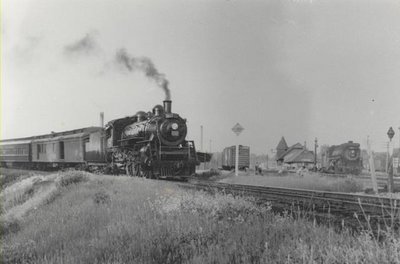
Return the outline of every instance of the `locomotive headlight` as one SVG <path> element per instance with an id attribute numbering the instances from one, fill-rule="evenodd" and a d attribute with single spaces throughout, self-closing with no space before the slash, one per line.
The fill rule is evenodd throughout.
<path id="1" fill-rule="evenodd" d="M 179 126 L 178 125 L 177 123 L 172 123 L 171 127 L 173 130 L 177 130 Z"/>

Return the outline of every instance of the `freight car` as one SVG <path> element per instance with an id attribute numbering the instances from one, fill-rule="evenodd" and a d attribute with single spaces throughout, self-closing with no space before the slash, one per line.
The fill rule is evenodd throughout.
<path id="1" fill-rule="evenodd" d="M 326 173 L 345 174 L 353 174 L 357 175 L 361 173 L 362 167 L 362 161 L 360 148 L 360 144 L 350 141 L 340 145 L 335 145 L 328 148 L 322 155 L 321 170 Z"/>
<path id="2" fill-rule="evenodd" d="M 163 106 L 157 105 L 149 112 L 138 111 L 135 115 L 110 121 L 105 128 L 99 127 L 91 127 L 62 132 L 30 137 L 0 141 L 0 162 L 1 166 L 41 169 L 53 168 L 78 167 L 89 169 L 102 167 L 115 172 L 125 171 L 130 176 L 142 176 L 150 178 L 170 177 L 177 178 L 183 178 L 195 173 L 195 166 L 199 164 L 194 142 L 186 139 L 187 129 L 186 120 L 171 111 L 171 101 L 165 100 Z"/>
<path id="3" fill-rule="evenodd" d="M 235 168 L 236 152 L 236 146 L 229 146 L 231 147 L 227 147 L 223 150 L 222 157 L 222 168 L 225 170 L 230 170 Z M 249 168 L 250 164 L 250 148 L 249 146 L 245 146 L 239 145 L 239 157 L 238 161 L 239 165 L 238 166 L 240 170 L 244 170 Z"/>

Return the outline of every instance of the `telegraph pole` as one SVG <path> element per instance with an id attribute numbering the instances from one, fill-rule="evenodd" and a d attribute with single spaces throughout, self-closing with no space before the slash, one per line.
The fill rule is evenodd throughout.
<path id="1" fill-rule="evenodd" d="M 388 192 L 392 193 L 394 188 L 393 173 L 393 162 L 391 162 L 392 158 L 392 157 L 389 156 L 392 156 L 393 152 L 391 153 L 389 153 L 389 144 L 390 144 L 395 133 L 392 127 L 390 127 L 387 133 L 388 136 L 390 141 L 389 140 L 388 149 L 388 157 L 391 157 L 390 158 L 388 162 L 388 167 L 387 172 L 388 170 Z"/>
<path id="2" fill-rule="evenodd" d="M 400 162 L 400 127 L 398 127 L 399 131 L 399 147 L 398 158 L 397 167 L 398 165 L 397 172 L 398 173 L 400 173 L 400 166 L 399 168 L 400 164 L 399 166 Z"/>
<path id="3" fill-rule="evenodd" d="M 200 126 L 201 134 L 201 143 L 200 145 L 201 149 L 200 147 L 201 151 L 203 151 L 203 125 Z"/>
<path id="4" fill-rule="evenodd" d="M 367 138 L 368 156 L 369 160 L 369 164 L 371 176 L 373 191 L 376 193 L 378 193 L 378 187 L 376 177 L 374 164 L 374 160 L 373 153 L 372 153 L 369 139 L 369 135 Z"/>
<path id="5" fill-rule="evenodd" d="M 314 167 L 316 170 L 317 166 L 317 155 L 318 141 L 316 137 L 314 143 Z"/>
<path id="6" fill-rule="evenodd" d="M 203 151 L 203 125 L 200 126 L 201 134 L 201 142 L 200 147 L 202 153 Z M 205 162 L 203 159 L 203 169 L 205 169 Z M 205 159 L 205 154 L 204 157 Z"/>
<path id="7" fill-rule="evenodd" d="M 211 156 L 212 154 L 211 155 L 212 152 L 212 147 L 211 149 L 212 144 L 212 140 L 210 138 L 209 143 L 209 152 Z M 210 159 L 209 164 L 209 169 L 211 169 L 212 163 L 212 159 Z"/>

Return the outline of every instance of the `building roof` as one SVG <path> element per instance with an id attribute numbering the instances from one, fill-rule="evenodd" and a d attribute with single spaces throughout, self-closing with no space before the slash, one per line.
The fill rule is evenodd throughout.
<path id="1" fill-rule="evenodd" d="M 314 161 L 314 153 L 311 151 L 304 149 L 293 149 L 292 151 L 285 156 L 283 160 L 285 164 L 286 163 L 313 163 Z"/>
<path id="2" fill-rule="evenodd" d="M 290 153 L 295 150 L 303 150 L 304 148 L 300 143 L 296 143 L 285 151 L 283 152 L 279 155 L 278 154 L 276 159 L 277 161 L 280 160 L 284 160 L 284 157 Z"/>
<path id="3" fill-rule="evenodd" d="M 287 150 L 288 148 L 288 146 L 286 142 L 284 137 L 282 137 L 276 148 L 278 150 Z"/>

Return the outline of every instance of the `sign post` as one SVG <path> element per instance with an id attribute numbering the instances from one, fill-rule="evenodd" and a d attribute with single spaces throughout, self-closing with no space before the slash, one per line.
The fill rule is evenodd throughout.
<path id="1" fill-rule="evenodd" d="M 238 176 L 239 164 L 239 144 L 237 139 L 236 145 L 235 162 L 235 176 Z M 240 134 L 244 129 L 239 123 L 235 123 L 237 124 L 232 128 L 232 130 L 236 135 L 237 136 L 241 135 Z"/>

